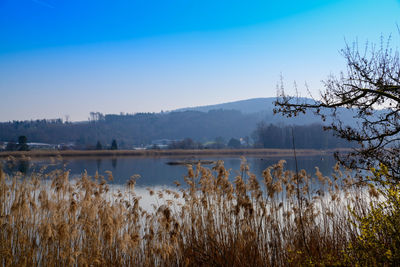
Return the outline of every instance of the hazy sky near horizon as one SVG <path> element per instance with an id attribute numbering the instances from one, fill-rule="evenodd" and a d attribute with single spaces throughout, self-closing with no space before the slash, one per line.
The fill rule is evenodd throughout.
<path id="1" fill-rule="evenodd" d="M 368 41 L 379 43 L 381 35 L 386 36 L 392 34 L 392 46 L 397 47 L 399 43 L 400 0 L 310 0 L 306 1 L 216 0 L 120 0 L 116 1 L 94 0 L 0 0 L 0 121 L 48 118 L 64 118 L 67 114 L 72 121 L 87 120 L 89 112 L 116 113 L 157 112 L 184 107 L 219 103 L 259 97 L 276 97 L 276 86 L 282 74 L 289 93 L 295 80 L 303 97 L 307 96 L 303 84 L 307 82 L 313 95 L 318 95 L 322 80 L 332 73 L 336 74 L 345 69 L 344 61 L 339 52 L 346 44 L 358 40 L 361 47 Z"/>

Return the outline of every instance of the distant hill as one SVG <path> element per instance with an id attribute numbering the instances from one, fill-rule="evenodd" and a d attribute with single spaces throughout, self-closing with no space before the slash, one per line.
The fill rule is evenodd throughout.
<path id="1" fill-rule="evenodd" d="M 306 125 L 318 123 L 322 123 L 321 118 L 310 112 L 298 116 L 294 118 L 287 118 L 280 115 L 279 114 L 274 116 L 273 111 L 275 107 L 274 102 L 278 99 L 275 97 L 271 97 L 267 98 L 256 98 L 212 105 L 207 105 L 203 106 L 182 108 L 175 110 L 175 112 L 190 111 L 208 112 L 212 110 L 234 110 L 239 111 L 244 114 L 252 114 L 261 118 L 266 122 L 281 125 Z M 338 112 L 340 119 L 346 124 L 353 125 L 357 122 L 352 118 L 355 114 L 354 110 L 350 110 L 339 107 Z M 307 98 L 300 98 L 300 101 L 307 103 L 314 103 L 314 100 Z M 329 115 L 325 124 L 331 123 Z"/>
<path id="2" fill-rule="evenodd" d="M 178 112 L 181 111 L 194 111 L 207 112 L 211 110 L 220 110 L 218 109 L 227 110 L 237 110 L 245 114 L 262 112 L 267 111 L 272 111 L 274 107 L 274 101 L 276 101 L 276 97 L 271 97 L 269 98 L 256 98 L 225 103 L 219 104 L 185 108 L 174 110 Z"/>
<path id="3" fill-rule="evenodd" d="M 227 110 L 236 110 L 246 114 L 264 112 L 271 112 L 275 108 L 275 104 L 274 104 L 277 99 L 276 97 L 270 97 L 268 98 L 255 98 L 224 103 L 212 105 L 208 105 L 195 107 L 190 107 L 178 109 L 173 111 L 194 111 L 207 112 L 211 110 L 220 110 L 218 109 Z M 302 101 L 309 103 L 314 103 L 315 101 L 309 98 L 298 98 Z"/>

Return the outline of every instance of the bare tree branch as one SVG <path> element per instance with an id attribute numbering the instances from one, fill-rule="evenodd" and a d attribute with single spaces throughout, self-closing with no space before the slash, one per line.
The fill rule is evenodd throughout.
<path id="1" fill-rule="evenodd" d="M 347 71 L 341 73 L 339 77 L 331 76 L 324 82 L 324 89 L 321 93 L 318 101 L 314 99 L 313 103 L 297 97 L 292 97 L 285 94 L 283 84 L 279 87 L 278 95 L 274 111 L 288 117 L 296 116 L 307 111 L 311 111 L 325 121 L 327 115 L 332 116 L 332 122 L 325 129 L 333 131 L 335 135 L 350 141 L 358 142 L 360 146 L 346 156 L 339 155 L 338 159 L 348 167 L 364 169 L 368 169 L 379 161 L 386 165 L 395 179 L 400 180 L 400 73 L 399 52 L 392 49 L 390 45 L 390 36 L 385 43 L 382 37 L 380 47 L 366 43 L 365 49 L 361 53 L 356 42 L 351 46 L 347 44 L 341 52 L 347 64 Z M 342 108 L 348 108 L 356 111 L 354 118 L 358 121 L 357 126 L 349 126 L 344 124 L 339 115 Z"/>

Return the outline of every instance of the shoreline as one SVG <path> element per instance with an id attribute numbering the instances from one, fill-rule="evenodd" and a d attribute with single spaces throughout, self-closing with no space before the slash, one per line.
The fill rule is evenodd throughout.
<path id="1" fill-rule="evenodd" d="M 64 151 L 50 150 L 22 151 L 6 151 L 0 152 L 0 159 L 11 157 L 20 158 L 26 157 L 33 158 L 67 157 L 179 157 L 190 156 L 194 157 L 209 156 L 251 156 L 274 157 L 284 157 L 293 156 L 293 149 L 204 149 L 200 150 L 68 150 Z M 336 149 L 328 149 L 324 150 L 310 149 L 296 149 L 296 156 L 300 157 L 305 156 L 327 155 L 332 154 L 337 151 L 340 152 L 347 152 L 351 150 L 347 148 L 338 148 Z"/>

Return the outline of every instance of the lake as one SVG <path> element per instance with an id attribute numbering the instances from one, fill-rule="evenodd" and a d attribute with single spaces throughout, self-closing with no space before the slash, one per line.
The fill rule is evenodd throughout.
<path id="1" fill-rule="evenodd" d="M 27 161 L 6 162 L 5 159 L 1 161 L 5 172 L 10 174 L 16 171 L 30 173 L 33 171 L 39 171 L 41 167 L 48 166 L 46 171 L 62 168 L 70 171 L 71 178 L 78 176 L 86 170 L 89 175 L 94 175 L 97 170 L 99 174 L 107 177 L 106 171 L 112 171 L 114 179 L 111 183 L 121 185 L 126 183 L 132 175 L 137 174 L 141 176 L 137 181 L 137 186 L 143 187 L 164 186 L 173 186 L 173 181 L 183 181 L 183 177 L 187 174 L 187 167 L 184 165 L 169 165 L 168 162 L 183 161 L 188 160 L 192 161 L 199 160 L 215 161 L 219 160 L 223 160 L 226 168 L 232 169 L 231 176 L 233 179 L 240 169 L 241 159 L 239 156 L 213 156 L 209 157 L 124 157 L 88 157 L 64 158 L 53 164 L 49 159 L 34 159 Z M 299 170 L 304 169 L 311 174 L 315 174 L 315 167 L 318 166 L 323 174 L 328 176 L 332 173 L 332 169 L 336 162 L 333 155 L 320 155 L 318 156 L 301 156 L 297 158 Z M 250 157 L 245 157 L 250 167 L 250 171 L 258 177 L 261 177 L 262 171 L 282 159 L 286 160 L 286 169 L 295 171 L 295 162 L 293 157 Z M 205 165 L 203 166 L 212 168 L 215 164 Z"/>

